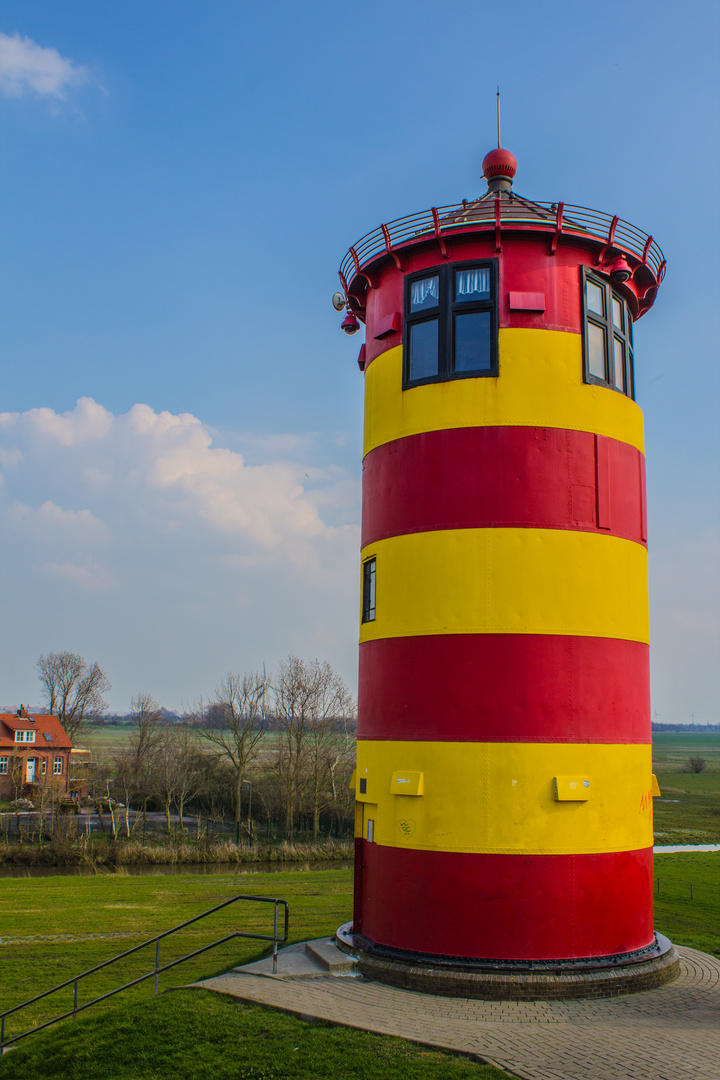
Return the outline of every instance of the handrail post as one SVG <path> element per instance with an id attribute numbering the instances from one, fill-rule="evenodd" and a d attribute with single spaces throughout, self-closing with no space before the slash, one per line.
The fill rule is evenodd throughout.
<path id="1" fill-rule="evenodd" d="M 273 943 L 273 974 L 277 974 L 277 950 L 278 928 L 278 904 L 276 899 L 274 906 L 274 920 Z"/>
<path id="2" fill-rule="evenodd" d="M 76 1020 L 77 1018 L 78 994 L 78 978 L 76 977 L 74 981 L 73 1002 L 73 1019 Z"/>
<path id="3" fill-rule="evenodd" d="M 160 940 L 159 937 L 156 941 L 155 970 L 154 989 L 154 994 L 158 995 L 159 981 L 160 953 Z"/>

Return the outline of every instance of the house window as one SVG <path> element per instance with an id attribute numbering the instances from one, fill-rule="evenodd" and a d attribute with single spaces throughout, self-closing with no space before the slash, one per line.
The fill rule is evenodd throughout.
<path id="1" fill-rule="evenodd" d="M 376 558 L 372 557 L 364 561 L 363 566 L 362 613 L 362 622 L 375 621 L 376 601 Z"/>
<path id="2" fill-rule="evenodd" d="M 0 774 L 8 774 L 9 770 L 9 760 L 8 756 L 0 756 Z"/>
<path id="3" fill-rule="evenodd" d="M 24 742 L 35 743 L 36 733 L 37 732 L 28 730 L 16 730 L 15 735 L 15 742 Z"/>
<path id="4" fill-rule="evenodd" d="M 593 274 L 583 266 L 584 331 L 583 335 L 584 357 L 584 381 L 588 383 L 606 386 L 634 399 L 632 317 L 626 301 L 614 290 L 609 282 Z"/>
<path id="5" fill-rule="evenodd" d="M 41 773 L 42 775 L 46 775 L 47 771 L 47 760 L 44 756 L 42 759 L 41 757 Z"/>
<path id="6" fill-rule="evenodd" d="M 464 377 L 496 376 L 498 372 L 497 345 L 497 261 L 484 263 L 463 263 L 445 266 L 406 278 L 404 351 L 405 355 L 404 387 Z"/>
<path id="7" fill-rule="evenodd" d="M 63 761 L 62 757 L 55 757 L 53 765 L 53 773 L 56 775 L 61 775 L 63 772 Z"/>

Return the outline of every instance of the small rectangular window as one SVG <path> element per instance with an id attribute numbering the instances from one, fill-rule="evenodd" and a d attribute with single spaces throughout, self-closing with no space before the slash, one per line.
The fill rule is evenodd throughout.
<path id="1" fill-rule="evenodd" d="M 604 318 L 605 314 L 604 295 L 604 289 L 591 280 L 586 280 L 587 310 L 597 314 Z"/>
<path id="2" fill-rule="evenodd" d="M 368 842 L 374 842 L 374 819 L 368 819 L 367 824 L 366 835 Z"/>
<path id="3" fill-rule="evenodd" d="M 42 775 L 46 775 L 47 769 L 47 760 L 44 756 L 41 760 L 41 773 Z"/>
<path id="4" fill-rule="evenodd" d="M 413 313 L 419 311 L 425 311 L 439 306 L 439 276 L 432 276 L 413 281 L 411 285 L 410 304 L 410 311 Z"/>
<path id="5" fill-rule="evenodd" d="M 438 372 L 439 353 L 438 346 L 438 320 L 434 319 L 413 324 L 409 331 L 410 369 L 410 379 L 415 380 L 423 380 L 437 376 Z"/>
<path id="6" fill-rule="evenodd" d="M 375 621 L 376 601 L 376 558 L 372 557 L 363 563 L 363 589 L 362 622 Z"/>
<path id="7" fill-rule="evenodd" d="M 492 361 L 490 343 L 491 314 L 485 311 L 455 315 L 455 372 L 485 371 L 490 370 Z"/>
<path id="8" fill-rule="evenodd" d="M 488 298 L 490 294 L 490 272 L 488 268 L 469 270 L 457 270 L 456 277 L 455 300 L 465 301 Z"/>
<path id="9" fill-rule="evenodd" d="M 404 388 L 431 382 L 461 378 L 497 375 L 497 339 L 498 335 L 497 288 L 497 262 L 493 260 L 484 263 L 444 265 L 431 275 L 425 273 L 406 279 L 405 310 L 405 351 Z"/>
<path id="10" fill-rule="evenodd" d="M 25 731 L 16 730 L 15 735 L 15 742 L 24 742 Z"/>
<path id="11" fill-rule="evenodd" d="M 0 774 L 8 774 L 9 770 L 9 758 L 6 756 L 0 756 Z"/>
<path id="12" fill-rule="evenodd" d="M 613 337 L 614 348 L 614 383 L 617 389 L 625 394 L 625 353 L 623 341 L 616 336 Z"/>
<path id="13" fill-rule="evenodd" d="M 623 305 L 614 295 L 612 299 L 613 322 L 616 327 L 622 331 L 624 328 L 623 309 Z"/>
<path id="14" fill-rule="evenodd" d="M 602 381 L 606 381 L 606 336 L 604 328 L 588 322 L 587 330 L 588 350 L 588 369 L 590 374 Z"/>
<path id="15" fill-rule="evenodd" d="M 584 285 L 583 294 L 585 298 L 583 330 L 584 376 L 586 382 L 604 385 L 632 398 L 633 394 L 633 368 L 632 315 L 627 303 L 620 293 L 615 290 L 610 282 L 590 272 L 587 268 L 582 267 Z"/>
<path id="16" fill-rule="evenodd" d="M 60 757 L 56 757 L 54 760 L 53 769 L 53 773 L 56 775 L 61 775 L 63 772 L 63 759 Z"/>

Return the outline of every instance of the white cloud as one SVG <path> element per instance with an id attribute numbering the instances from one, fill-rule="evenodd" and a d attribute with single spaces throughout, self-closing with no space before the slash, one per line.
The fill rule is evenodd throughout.
<path id="1" fill-rule="evenodd" d="M 36 538 L 49 543 L 56 543 L 59 537 L 66 538 L 71 537 L 75 543 L 93 543 L 107 537 L 108 533 L 107 527 L 87 508 L 76 511 L 63 509 L 50 500 L 45 500 L 39 508 L 34 509 L 20 502 L 13 503 L 8 512 L 9 520 L 32 534 Z"/>
<path id="2" fill-rule="evenodd" d="M 53 575 L 66 580 L 86 591 L 93 592 L 103 592 L 112 589 L 116 584 L 112 573 L 105 567 L 92 561 L 84 566 L 78 566 L 70 562 L 60 563 L 54 563 L 50 562 L 43 564 L 43 570 Z"/>
<path id="3" fill-rule="evenodd" d="M 356 669 L 359 492 L 357 484 L 333 464 L 333 448 L 323 437 L 288 434 L 255 439 L 250 458 L 224 445 L 197 416 L 157 411 L 142 403 L 118 416 L 85 397 L 66 413 L 40 408 L 0 415 L 0 450 L 12 451 L 14 463 L 0 489 L 0 576 L 5 610 L 15 612 L 0 642 L 9 694 L 25 701 L 34 661 L 41 652 L 69 649 L 98 660 L 107 669 L 113 685 L 113 707 L 125 709 L 132 695 L 144 687 L 173 708 L 208 691 L 226 671 L 273 667 L 287 652 L 327 658 L 352 684 Z M 240 447 L 253 441 L 229 432 L 226 441 Z"/>
<path id="4" fill-rule="evenodd" d="M 26 498 L 16 500 L 7 512 L 9 520 L 51 537 L 69 533 L 71 525 L 79 536 L 96 539 L 110 531 L 117 536 L 131 528 L 134 534 L 200 531 L 207 540 L 229 536 L 233 554 L 240 555 L 245 563 L 283 560 L 317 569 L 326 558 L 326 549 L 357 535 L 354 526 L 327 524 L 320 511 L 347 511 L 350 500 L 348 480 L 338 468 L 320 468 L 310 463 L 286 460 L 247 465 L 242 453 L 213 445 L 210 430 L 191 414 L 156 413 L 149 405 L 136 404 L 125 415 L 115 416 L 90 398 L 81 398 L 70 412 L 59 414 L 46 407 L 0 415 L 0 440 L 12 445 L 22 467 L 14 473 L 16 485 L 40 484 L 39 508 L 31 509 Z M 311 445 L 302 436 L 276 436 L 276 448 L 308 451 Z M 64 492 L 59 500 L 56 485 Z"/>
<path id="5" fill-rule="evenodd" d="M 11 97 L 20 97 L 29 92 L 40 96 L 64 99 L 69 91 L 90 81 L 90 73 L 88 69 L 61 55 L 55 48 L 41 46 L 28 37 L 22 37 L 16 33 L 12 35 L 0 33 L 0 92 Z"/>
<path id="6" fill-rule="evenodd" d="M 19 463 L 22 459 L 22 453 L 16 448 L 10 449 L 0 450 L 0 465 L 6 468 L 10 468 Z"/>
<path id="7" fill-rule="evenodd" d="M 0 433 L 17 429 L 32 434 L 37 438 L 66 447 L 99 440 L 108 435 L 113 423 L 113 415 L 91 398 L 80 398 L 73 410 L 60 415 L 46 407 L 32 409 L 22 414 L 16 413 L 0 413 Z"/>

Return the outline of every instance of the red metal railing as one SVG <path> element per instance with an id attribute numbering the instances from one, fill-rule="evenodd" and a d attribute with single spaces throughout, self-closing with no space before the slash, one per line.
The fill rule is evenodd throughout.
<path id="1" fill-rule="evenodd" d="M 531 202 L 519 196 L 498 198 L 487 195 L 474 202 L 464 202 L 422 211 L 380 226 L 364 236 L 348 251 L 341 264 L 339 274 L 345 290 L 362 268 L 379 256 L 411 243 L 433 237 L 441 239 L 443 234 L 482 229 L 495 230 L 513 229 L 549 232 L 556 237 L 567 235 L 592 238 L 616 249 L 632 254 L 653 273 L 659 285 L 664 275 L 665 261 L 662 251 L 651 236 L 627 222 L 607 213 L 569 204 Z"/>

